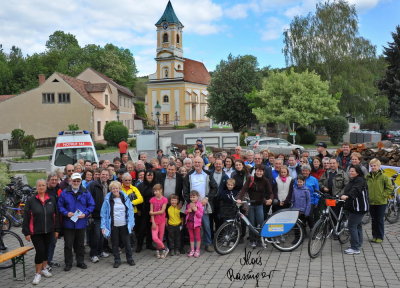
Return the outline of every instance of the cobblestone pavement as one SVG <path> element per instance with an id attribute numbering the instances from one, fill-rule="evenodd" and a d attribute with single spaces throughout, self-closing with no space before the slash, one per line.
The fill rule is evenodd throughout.
<path id="1" fill-rule="evenodd" d="M 233 274 L 259 275 L 258 287 L 400 287 L 400 223 L 390 225 L 386 223 L 386 237 L 382 244 L 370 243 L 371 235 L 370 224 L 364 225 L 364 243 L 361 255 L 352 256 L 341 253 L 348 245 L 341 246 L 338 241 L 328 240 L 322 252 L 322 256 L 316 259 L 310 260 L 307 251 L 308 238 L 297 250 L 288 253 L 281 252 L 270 246 L 265 249 L 258 249 L 252 250 L 244 244 L 239 245 L 233 253 L 222 257 L 216 253 L 203 252 L 199 259 L 189 258 L 185 255 L 177 256 L 169 256 L 165 259 L 156 259 L 151 251 L 146 250 L 134 255 L 136 266 L 132 267 L 127 264 L 123 255 L 123 263 L 118 269 L 112 268 L 113 260 L 112 256 L 106 258 L 95 264 L 91 263 L 87 253 L 85 257 L 89 269 L 83 270 L 74 266 L 70 272 L 64 272 L 62 267 L 53 269 L 53 278 L 43 278 L 38 286 L 45 287 L 145 287 L 149 288 L 178 287 L 257 287 L 256 279 L 238 280 L 230 280 L 227 276 L 228 269 L 232 269 Z M 27 281 L 12 281 L 12 269 L 0 270 L 0 287 L 31 287 L 34 273 L 34 251 L 30 251 L 26 257 L 27 267 Z M 63 263 L 63 240 L 58 240 L 54 259 L 59 263 Z M 258 263 L 251 265 L 243 264 L 246 246 L 248 251 L 252 251 L 252 258 Z M 20 229 L 12 229 L 20 234 Z"/>

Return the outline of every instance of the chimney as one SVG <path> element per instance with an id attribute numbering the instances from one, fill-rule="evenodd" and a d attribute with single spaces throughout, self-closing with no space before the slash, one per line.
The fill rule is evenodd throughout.
<path id="1" fill-rule="evenodd" d="M 39 85 L 42 85 L 46 80 L 46 78 L 44 74 L 39 74 L 38 77 Z"/>

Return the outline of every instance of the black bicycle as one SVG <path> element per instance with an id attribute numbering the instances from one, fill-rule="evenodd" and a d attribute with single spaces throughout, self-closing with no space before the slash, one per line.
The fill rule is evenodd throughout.
<path id="1" fill-rule="evenodd" d="M 0 255 L 8 252 L 20 247 L 24 247 L 23 241 L 20 236 L 15 233 L 11 231 L 4 230 L 0 230 Z M 13 266 L 12 260 L 9 260 L 2 263 L 0 263 L 0 269 L 4 269 L 9 268 Z"/>

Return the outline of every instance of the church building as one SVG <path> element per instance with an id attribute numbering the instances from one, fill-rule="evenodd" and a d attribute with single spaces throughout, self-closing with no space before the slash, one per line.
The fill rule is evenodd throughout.
<path id="1" fill-rule="evenodd" d="M 209 126 L 209 119 L 205 116 L 207 109 L 207 88 L 211 78 L 209 73 L 202 62 L 189 59 L 183 57 L 183 25 L 177 17 L 170 1 L 169 1 L 163 14 L 155 25 L 157 28 L 157 45 L 156 56 L 157 68 L 154 74 L 149 75 L 149 81 L 147 85 L 146 106 L 148 116 L 151 124 L 159 121 L 160 126 L 186 125 L 193 122 L 198 127 Z"/>

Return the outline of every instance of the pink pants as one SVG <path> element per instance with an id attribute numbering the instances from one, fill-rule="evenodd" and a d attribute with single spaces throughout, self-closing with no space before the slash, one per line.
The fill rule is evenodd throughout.
<path id="1" fill-rule="evenodd" d="M 156 244 L 158 249 L 164 249 L 165 247 L 164 243 L 163 245 L 163 240 L 165 229 L 165 221 L 164 223 L 158 224 L 156 224 L 156 229 L 152 229 L 151 231 L 152 235 L 152 239 Z"/>
<path id="2" fill-rule="evenodd" d="M 196 227 L 193 229 L 188 229 L 189 234 L 189 238 L 190 242 L 196 242 L 194 241 L 199 242 L 201 239 L 201 235 L 200 230 L 201 232 L 201 227 Z"/>

